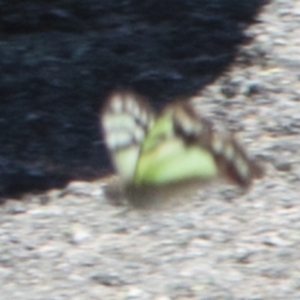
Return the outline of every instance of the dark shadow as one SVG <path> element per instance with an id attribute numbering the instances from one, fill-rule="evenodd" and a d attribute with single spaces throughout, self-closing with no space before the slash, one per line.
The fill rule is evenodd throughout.
<path id="1" fill-rule="evenodd" d="M 0 93 L 0 194 L 4 197 L 65 185 L 69 180 L 92 180 L 110 170 L 110 162 L 101 138 L 98 122 L 98 112 L 108 92 L 118 87 L 129 87 L 149 97 L 157 108 L 177 96 L 190 96 L 214 80 L 231 64 L 236 55 L 238 47 L 247 40 L 244 34 L 245 28 L 251 24 L 266 0 L 241 1 L 237 0 L 98 0 L 90 1 L 80 0 L 34 1 L 25 0 L 2 3 L 0 13 L 0 66 L 1 70 Z"/>

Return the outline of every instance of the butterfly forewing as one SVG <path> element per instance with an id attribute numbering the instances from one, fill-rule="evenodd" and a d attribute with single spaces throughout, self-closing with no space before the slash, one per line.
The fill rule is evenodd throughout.
<path id="1" fill-rule="evenodd" d="M 124 182 L 133 182 L 136 168 L 139 158 L 141 146 L 149 129 L 152 125 L 154 120 L 154 115 L 146 102 L 136 95 L 130 92 L 116 92 L 110 96 L 106 105 L 103 110 L 101 119 L 104 136 L 106 144 L 111 154 L 114 165 L 118 172 Z"/>
<path id="2" fill-rule="evenodd" d="M 243 148 L 232 135 L 224 130 L 222 131 L 216 129 L 211 122 L 192 109 L 192 104 L 188 103 L 183 103 L 181 107 L 182 112 L 177 114 L 175 120 L 177 132 L 187 143 L 198 144 L 199 147 L 203 147 L 209 150 L 209 151 L 213 156 L 218 167 L 220 174 L 230 179 L 239 185 L 243 187 L 249 186 L 254 178 L 258 178 L 262 176 L 263 172 L 262 168 L 255 162 L 250 159 Z M 187 121 L 189 118 L 189 124 Z"/>
<path id="3" fill-rule="evenodd" d="M 225 175 L 239 185 L 243 187 L 247 187 L 251 184 L 252 180 L 256 178 L 260 178 L 263 174 L 263 170 L 261 166 L 255 161 L 250 159 L 246 153 L 243 147 L 236 141 L 232 135 L 222 133 L 221 135 L 217 131 L 213 133 L 211 140 L 211 151 L 213 152 L 220 169 L 223 173 Z"/>

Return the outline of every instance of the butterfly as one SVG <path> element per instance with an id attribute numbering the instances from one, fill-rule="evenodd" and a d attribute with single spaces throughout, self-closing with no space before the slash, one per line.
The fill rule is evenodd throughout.
<path id="1" fill-rule="evenodd" d="M 262 177 L 263 170 L 254 160 L 250 159 L 243 147 L 238 143 L 232 134 L 216 130 L 212 122 L 198 113 L 189 101 L 175 102 L 166 106 L 162 112 L 156 113 L 147 101 L 135 93 L 129 91 L 113 92 L 109 97 L 100 116 L 100 120 L 106 145 L 110 153 L 113 164 L 120 178 L 120 185 L 123 193 L 134 206 L 143 206 L 155 201 L 155 192 L 162 189 L 174 192 L 186 186 L 198 186 L 202 183 L 221 177 L 226 178 L 244 188 L 249 187 L 254 178 Z"/>

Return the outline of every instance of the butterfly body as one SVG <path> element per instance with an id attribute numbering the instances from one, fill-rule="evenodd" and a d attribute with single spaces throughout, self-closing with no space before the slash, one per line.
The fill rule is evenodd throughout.
<path id="1" fill-rule="evenodd" d="M 243 149 L 230 134 L 222 134 L 214 130 L 213 125 L 206 119 L 195 113 L 189 102 L 180 102 L 169 105 L 159 114 L 154 113 L 147 102 L 135 94 L 126 92 L 112 94 L 103 110 L 101 121 L 106 143 L 111 155 L 113 163 L 121 178 L 121 184 L 133 199 L 133 194 L 138 195 L 137 199 L 143 195 L 143 190 L 151 191 L 168 187 L 183 186 L 187 183 L 202 183 L 221 176 L 226 177 L 243 187 L 248 187 L 253 178 L 261 176 L 261 168 L 248 157 Z"/>

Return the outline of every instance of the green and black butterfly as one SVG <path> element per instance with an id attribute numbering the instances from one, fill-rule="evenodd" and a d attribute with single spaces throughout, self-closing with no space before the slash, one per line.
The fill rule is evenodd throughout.
<path id="1" fill-rule="evenodd" d="M 142 206 L 149 201 L 154 201 L 154 192 L 160 189 L 174 191 L 190 184 L 200 184 L 221 176 L 229 179 L 240 186 L 245 188 L 249 186 L 254 178 L 262 176 L 262 168 L 248 157 L 245 151 L 230 134 L 221 133 L 214 129 L 213 123 L 196 113 L 191 103 L 187 101 L 170 104 L 160 113 L 155 113 L 146 101 L 136 94 L 128 91 L 112 93 L 101 113 L 101 120 L 105 141 L 112 158 L 113 163 L 120 177 L 121 185 L 126 196 L 135 205 Z"/>

